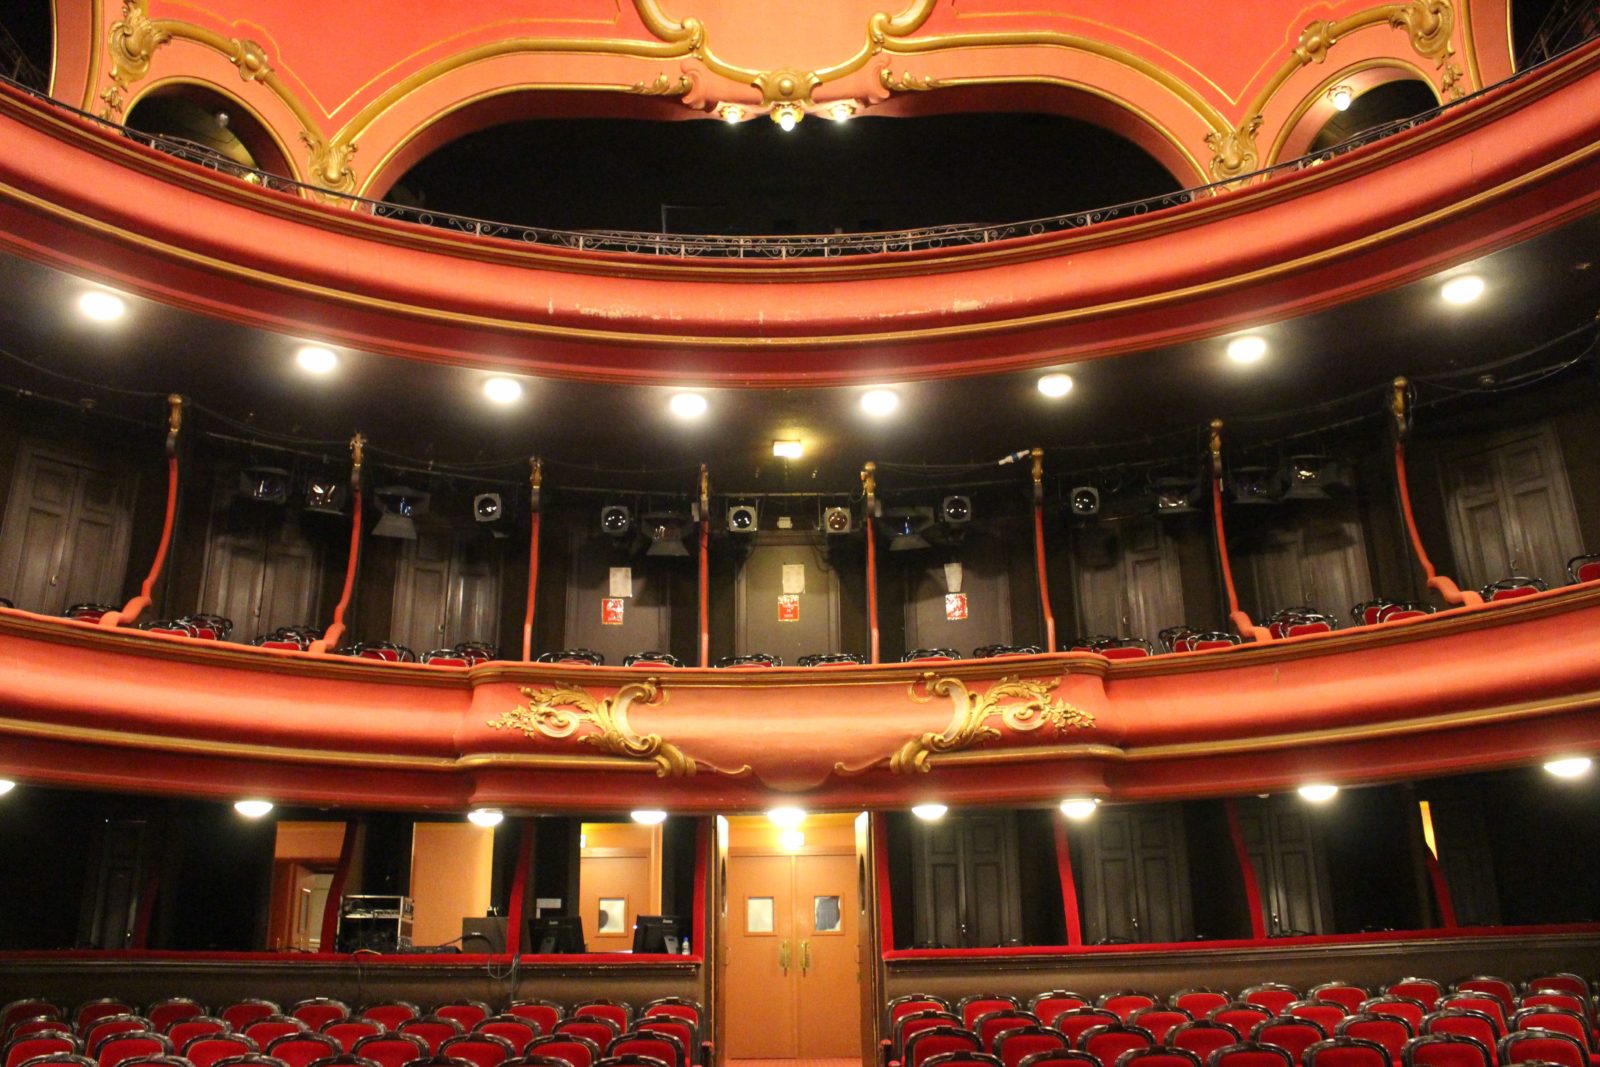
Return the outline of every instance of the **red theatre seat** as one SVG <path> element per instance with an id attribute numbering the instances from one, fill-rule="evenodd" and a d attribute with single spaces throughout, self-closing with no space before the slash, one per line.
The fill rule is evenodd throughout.
<path id="1" fill-rule="evenodd" d="M 1158 1043 L 1165 1043 L 1167 1035 L 1174 1027 L 1194 1020 L 1189 1012 L 1177 1008 L 1160 1005 L 1155 1005 L 1135 1011 L 1129 1020 L 1133 1024 L 1149 1031 Z"/>
<path id="2" fill-rule="evenodd" d="M 1436 1007 L 1440 1009 L 1462 1009 L 1486 1014 L 1494 1021 L 1498 1036 L 1502 1036 L 1509 1031 L 1509 1014 L 1500 998 L 1489 993 L 1477 992 L 1462 992 L 1448 994 L 1440 998 Z"/>
<path id="3" fill-rule="evenodd" d="M 665 1033 L 634 1032 L 622 1035 L 615 1039 L 607 1050 L 607 1057 L 624 1056 L 646 1057 L 660 1061 L 668 1067 L 689 1067 L 687 1048 L 675 1037 Z"/>
<path id="4" fill-rule="evenodd" d="M 9 1035 L 13 1026 L 24 1020 L 41 1018 L 62 1019 L 64 1014 L 56 1004 L 40 997 L 30 996 L 14 1000 L 0 1007 L 0 1035 Z"/>
<path id="5" fill-rule="evenodd" d="M 1207 1017 L 1213 1021 L 1220 1022 L 1231 1027 L 1240 1035 L 1247 1035 L 1261 1022 L 1272 1017 L 1273 1012 L 1263 1006 L 1240 1001 L 1234 1001 L 1212 1011 Z"/>
<path id="6" fill-rule="evenodd" d="M 1538 1006 L 1558 1008 L 1576 1013 L 1585 1018 L 1590 1017 L 1587 998 L 1565 990 L 1545 990 L 1525 993 L 1519 1000 L 1519 1010 Z"/>
<path id="7" fill-rule="evenodd" d="M 173 1026 L 179 1021 L 206 1016 L 204 1007 L 190 998 L 174 997 L 152 1003 L 148 1006 L 145 1014 L 154 1030 L 169 1035 Z"/>
<path id="8" fill-rule="evenodd" d="M 181 1054 L 196 1067 L 213 1067 L 220 1060 L 257 1053 L 258 1047 L 254 1041 L 241 1034 L 200 1035 L 191 1039 L 182 1047 Z"/>
<path id="9" fill-rule="evenodd" d="M 702 1046 L 698 1038 L 698 1030 L 689 1020 L 675 1016 L 655 1016 L 641 1019 L 635 1024 L 635 1032 L 667 1034 L 680 1042 L 685 1050 L 690 1064 L 694 1067 L 708 1067 L 711 1059 L 709 1045 Z"/>
<path id="10" fill-rule="evenodd" d="M 1003 1067 L 998 1059 L 990 1054 L 971 1052 L 951 1052 L 934 1056 L 924 1061 L 924 1067 Z"/>
<path id="11" fill-rule="evenodd" d="M 1575 557 L 1569 561 L 1567 566 L 1569 577 L 1573 583 L 1577 583 L 1600 580 L 1600 554 L 1588 554 Z M 1533 984 L 1530 980 L 1529 987 L 1533 989 Z"/>
<path id="12" fill-rule="evenodd" d="M 508 1007 L 505 1014 L 531 1021 L 539 1027 L 540 1035 L 550 1035 L 555 1027 L 565 1016 L 565 1007 L 551 1001 L 535 999 L 513 1001 Z"/>
<path id="13" fill-rule="evenodd" d="M 119 1015 L 138 1015 L 133 1005 L 116 998 L 104 998 L 87 1002 L 79 1007 L 74 1013 L 74 1031 L 83 1036 L 87 1036 L 89 1026 L 102 1019 Z"/>
<path id="14" fill-rule="evenodd" d="M 419 1018 L 407 1020 L 395 1028 L 398 1033 L 419 1038 L 427 1045 L 430 1055 L 436 1054 L 441 1044 L 450 1037 L 457 1036 L 465 1032 L 461 1024 L 453 1020 L 434 1016 L 424 1016 Z"/>
<path id="15" fill-rule="evenodd" d="M 1208 1062 L 1211 1055 L 1219 1050 L 1240 1043 L 1240 1035 L 1233 1027 L 1213 1020 L 1202 1019 L 1173 1028 L 1167 1035 L 1167 1044 L 1172 1047 L 1186 1049 L 1195 1053 Z"/>
<path id="16" fill-rule="evenodd" d="M 977 1019 L 981 1016 L 992 1012 L 1015 1011 L 1020 1007 L 1015 997 L 992 994 L 978 994 L 962 998 L 957 1004 L 955 1012 L 959 1017 L 964 1028 L 974 1031 Z"/>
<path id="17" fill-rule="evenodd" d="M 352 1052 L 356 1043 L 363 1038 L 383 1033 L 385 1029 L 381 1023 L 366 1019 L 347 1019 L 330 1022 L 321 1028 L 321 1033 L 336 1040 L 347 1054 Z"/>
<path id="18" fill-rule="evenodd" d="M 1196 1019 L 1206 1018 L 1210 1012 L 1231 1002 L 1233 998 L 1226 991 L 1200 987 L 1195 987 L 1182 990 L 1168 998 L 1168 1003 L 1177 1008 L 1187 1011 Z"/>
<path id="19" fill-rule="evenodd" d="M 907 1037 L 903 1063 L 908 1067 L 923 1067 L 926 1061 L 937 1055 L 967 1052 L 976 1053 L 982 1051 L 978 1036 L 969 1030 L 950 1026 L 939 1026 L 917 1032 Z"/>
<path id="20" fill-rule="evenodd" d="M 1422 1021 L 1428 1010 L 1422 1002 L 1412 998 L 1393 995 L 1386 995 L 1369 999 L 1361 1007 L 1361 1011 L 1373 1014 L 1385 1015 L 1405 1019 L 1415 1033 L 1420 1031 Z"/>
<path id="21" fill-rule="evenodd" d="M 302 1032 L 285 1035 L 271 1042 L 264 1050 L 266 1055 L 282 1060 L 289 1067 L 308 1067 L 313 1062 L 342 1055 L 344 1050 L 337 1040 L 326 1035 L 313 1032 Z"/>
<path id="22" fill-rule="evenodd" d="M 343 1020 L 349 1017 L 350 1011 L 347 1005 L 336 999 L 319 997 L 300 1001 L 291 1007 L 289 1015 L 302 1021 L 312 1030 L 321 1031 L 328 1023 Z"/>
<path id="23" fill-rule="evenodd" d="M 1121 1020 L 1128 1021 L 1134 1013 L 1142 1009 L 1156 1006 L 1160 1001 L 1154 994 L 1133 990 L 1123 990 L 1102 995 L 1097 1002 L 1098 1007 L 1114 1012 Z"/>
<path id="24" fill-rule="evenodd" d="M 1044 992 L 1033 997 L 1027 1008 L 1040 1018 L 1043 1025 L 1052 1026 L 1056 1015 L 1064 1011 L 1093 1006 L 1092 1000 L 1084 995 L 1065 990 L 1056 989 Z"/>
<path id="25" fill-rule="evenodd" d="M 1316 1044 L 1307 1049 L 1302 1058 L 1302 1067 L 1390 1067 L 1390 1054 L 1383 1046 L 1371 1041 L 1344 1036 L 1340 1036 Z"/>
<path id="26" fill-rule="evenodd" d="M 82 1032 L 85 1052 L 92 1057 L 96 1055 L 98 1045 L 112 1035 L 126 1033 L 152 1031 L 148 1021 L 141 1016 L 132 1014 L 115 1014 L 101 1017 L 86 1026 Z"/>
<path id="27" fill-rule="evenodd" d="M 1501 1039 L 1498 1048 L 1498 1059 L 1501 1064 L 1512 1064 L 1536 1062 L 1559 1065 L 1559 1067 L 1591 1067 L 1587 1052 L 1577 1039 L 1567 1034 L 1546 1030 L 1531 1029 L 1514 1032 Z"/>
<path id="28" fill-rule="evenodd" d="M 1283 1014 L 1287 1016 L 1309 1020 L 1316 1023 L 1328 1034 L 1333 1033 L 1339 1023 L 1353 1011 L 1344 1004 L 1334 1000 L 1309 999 L 1292 1003 L 1285 1008 Z"/>
<path id="29" fill-rule="evenodd" d="M 1511 1031 L 1545 1030 L 1568 1035 L 1578 1041 L 1588 1056 L 1600 1066 L 1600 1058 L 1593 1055 L 1594 1045 L 1590 1028 L 1584 1016 L 1566 1009 L 1541 1005 L 1523 1007 L 1514 1013 L 1510 1021 Z"/>
<path id="30" fill-rule="evenodd" d="M 1538 578 L 1514 576 L 1486 585 L 1480 592 L 1485 601 L 1496 602 L 1521 598 L 1545 591 L 1548 587 L 1546 582 Z M 1480 988 L 1475 986 L 1465 986 L 1461 983 L 1457 983 L 1457 988 Z M 1514 999 L 1515 988 L 1508 986 Z M 1471 979 L 1467 981 L 1478 981 L 1478 979 Z M 1504 981 L 1502 978 L 1494 981 Z"/>
<path id="31" fill-rule="evenodd" d="M 1302 999 L 1300 992 L 1292 987 L 1281 983 L 1269 982 L 1248 987 L 1241 992 L 1240 999 L 1246 1003 L 1258 1005 L 1265 1008 L 1274 1015 L 1280 1014 L 1289 1004 Z"/>
<path id="32" fill-rule="evenodd" d="M 1019 1062 L 1018 1067 L 1103 1067 L 1093 1056 L 1076 1050 L 1039 1051 L 1025 1057 Z"/>
<path id="33" fill-rule="evenodd" d="M 537 1023 L 527 1019 L 509 1015 L 497 1015 L 485 1019 L 474 1028 L 473 1033 L 497 1037 L 508 1042 L 514 1049 L 513 1055 L 519 1056 L 523 1054 L 528 1044 L 542 1034 Z"/>
<path id="34" fill-rule="evenodd" d="M 1069 1047 L 1069 1042 L 1060 1032 L 1044 1026 L 1032 1026 L 1005 1030 L 995 1037 L 993 1053 L 1002 1061 L 1003 1067 L 1018 1067 L 1028 1057 L 1038 1054 L 1066 1051 Z"/>
<path id="35" fill-rule="evenodd" d="M 1295 1067 L 1296 1061 L 1287 1051 L 1276 1046 L 1264 1045 L 1253 1042 L 1242 1042 L 1216 1050 L 1208 1059 L 1208 1067 Z"/>
<path id="36" fill-rule="evenodd" d="M 1099 1008 L 1080 1008 L 1058 1013 L 1050 1025 L 1063 1033 L 1077 1048 L 1083 1034 L 1091 1029 L 1102 1026 L 1120 1023 L 1120 1019 L 1113 1012 Z"/>
<path id="37" fill-rule="evenodd" d="M 1439 983 L 1430 979 L 1413 977 L 1405 977 L 1389 984 L 1383 991 L 1387 994 L 1411 997 L 1423 1003 L 1430 1011 L 1436 1006 L 1438 1001 L 1445 993 L 1443 986 Z"/>
<path id="38" fill-rule="evenodd" d="M 173 1050 L 170 1041 L 163 1035 L 150 1032 L 126 1032 L 112 1035 L 104 1038 L 94 1047 L 92 1055 L 100 1067 L 116 1067 L 128 1060 L 145 1057 L 171 1055 Z"/>
<path id="39" fill-rule="evenodd" d="M 257 1019 L 240 1028 L 240 1032 L 252 1039 L 264 1050 L 274 1041 L 286 1035 L 308 1032 L 309 1028 L 301 1020 L 286 1016 L 275 1015 Z"/>
<path id="40" fill-rule="evenodd" d="M 354 1055 L 376 1061 L 383 1067 L 402 1067 L 413 1060 L 427 1057 L 429 1053 L 428 1046 L 421 1038 L 399 1033 L 384 1033 L 360 1039 L 351 1050 Z"/>
<path id="41" fill-rule="evenodd" d="M 703 1007 L 696 1001 L 687 998 L 673 996 L 659 998 L 646 1003 L 640 1013 L 641 1018 L 650 1018 L 658 1016 L 670 1016 L 684 1019 L 697 1028 L 701 1025 L 704 1014 Z"/>
<path id="42" fill-rule="evenodd" d="M 601 1056 L 600 1046 L 579 1034 L 554 1034 L 536 1039 L 529 1046 L 524 1058 L 540 1057 L 556 1058 L 576 1067 L 591 1067 Z"/>
<path id="43" fill-rule="evenodd" d="M 604 1049 L 621 1033 L 620 1029 L 608 1019 L 594 1016 L 588 1017 L 575 1017 L 562 1020 L 554 1029 L 556 1035 L 572 1035 L 582 1037 L 592 1042 L 599 1048 Z"/>
<path id="44" fill-rule="evenodd" d="M 439 1049 L 440 1056 L 467 1060 L 476 1067 L 498 1067 L 520 1054 L 520 1050 L 506 1039 L 483 1033 L 469 1033 L 449 1038 L 442 1043 Z"/>
<path id="45" fill-rule="evenodd" d="M 16 1067 L 23 1062 L 36 1057 L 59 1053 L 74 1054 L 80 1052 L 81 1046 L 76 1037 L 63 1031 L 25 1035 L 11 1040 L 5 1045 L 3 1055 L 3 1067 Z"/>
<path id="46" fill-rule="evenodd" d="M 436 1017 L 450 1019 L 458 1023 L 464 1031 L 469 1032 L 479 1023 L 493 1014 L 488 1005 L 480 1001 L 462 1000 L 436 1006 L 432 1013 Z"/>
<path id="47" fill-rule="evenodd" d="M 1125 1052 L 1117 1059 L 1115 1067 L 1204 1067 L 1195 1053 L 1180 1049 L 1158 1046 L 1148 1048 L 1136 1049 Z"/>
<path id="48" fill-rule="evenodd" d="M 1291 1017 L 1277 1017 L 1258 1024 L 1250 1038 L 1257 1043 L 1272 1045 L 1288 1050 L 1298 1064 L 1306 1048 L 1327 1038 L 1328 1034 L 1319 1024 L 1311 1020 Z"/>
<path id="49" fill-rule="evenodd" d="M 1113 1064 L 1123 1053 L 1136 1049 L 1152 1047 L 1155 1043 L 1153 1036 L 1141 1027 L 1120 1023 L 1091 1028 L 1078 1039 L 1078 1048 L 1095 1056 L 1104 1064 Z"/>
<path id="50" fill-rule="evenodd" d="M 617 1028 L 619 1034 L 628 1032 L 632 1022 L 633 1010 L 630 1004 L 603 999 L 594 999 L 574 1005 L 571 1018 L 597 1018 L 609 1021 Z"/>
<path id="51" fill-rule="evenodd" d="M 1493 1058 L 1490 1049 L 1474 1039 L 1456 1034 L 1439 1033 L 1421 1035 L 1409 1041 L 1403 1050 L 1403 1067 L 1493 1067 Z"/>
<path id="52" fill-rule="evenodd" d="M 1400 1066 L 1404 1044 L 1415 1036 L 1411 1026 L 1405 1019 L 1393 1016 L 1359 1013 L 1342 1021 L 1336 1029 L 1336 1036 L 1354 1038 L 1373 1042 L 1383 1047 L 1395 1067 Z"/>
<path id="53" fill-rule="evenodd" d="M 241 1032 L 249 1023 L 265 1018 L 282 1014 L 280 1006 L 273 1002 L 260 999 L 247 999 L 226 1006 L 217 1014 L 236 1032 Z"/>
<path id="54" fill-rule="evenodd" d="M 1502 977 L 1490 975 L 1480 975 L 1460 980 L 1455 983 L 1454 990 L 1459 993 L 1485 993 L 1493 996 L 1503 1005 L 1507 1019 L 1516 1006 L 1517 989 L 1514 983 Z M 1536 579 L 1509 579 L 1506 581 L 1539 581 Z"/>
<path id="55" fill-rule="evenodd" d="M 1488 1050 L 1491 1063 L 1495 1061 L 1497 1043 L 1502 1034 L 1492 1016 L 1485 1012 L 1462 1009 L 1444 1008 L 1431 1013 L 1425 1017 L 1422 1028 L 1423 1035 L 1444 1034 L 1466 1037 L 1476 1041 Z"/>
<path id="56" fill-rule="evenodd" d="M 984 1051 L 994 1052 L 996 1038 L 1009 1030 L 1039 1025 L 1038 1017 L 1031 1013 L 1012 1009 L 985 1012 L 978 1016 L 971 1028 L 978 1034 Z"/>

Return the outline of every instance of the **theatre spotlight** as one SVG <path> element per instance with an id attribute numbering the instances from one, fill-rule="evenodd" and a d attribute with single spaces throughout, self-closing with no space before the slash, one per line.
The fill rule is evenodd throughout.
<path id="1" fill-rule="evenodd" d="M 477 523 L 493 523 L 499 521 L 503 516 L 503 501 L 500 493 L 483 493 L 475 496 L 473 503 L 473 517 Z"/>
<path id="2" fill-rule="evenodd" d="M 728 531 L 738 534 L 754 534 L 758 528 L 758 514 L 757 509 L 754 505 L 744 504 L 732 505 L 728 510 L 726 519 Z"/>
<path id="3" fill-rule="evenodd" d="M 1289 457 L 1279 474 L 1279 481 L 1282 499 L 1295 500 L 1328 499 L 1326 479 L 1331 472 L 1332 465 L 1325 456 L 1304 454 Z"/>
<path id="4" fill-rule="evenodd" d="M 416 534 L 414 518 L 428 511 L 430 494 L 402 485 L 385 487 L 376 491 L 375 495 L 381 514 L 372 535 L 407 540 L 416 540 Z"/>
<path id="5" fill-rule="evenodd" d="M 304 510 L 316 513 L 338 515 L 343 514 L 348 495 L 348 484 L 342 479 L 335 477 L 314 477 L 306 485 Z"/>
<path id="6" fill-rule="evenodd" d="M 1233 501 L 1237 504 L 1270 504 L 1276 502 L 1276 484 L 1275 473 L 1271 468 L 1263 466 L 1237 467 L 1233 472 L 1231 483 Z"/>
<path id="7" fill-rule="evenodd" d="M 1101 506 L 1100 493 L 1097 488 L 1090 486 L 1077 486 L 1071 489 L 1068 499 L 1068 507 L 1071 514 L 1075 517 L 1091 517 L 1099 513 Z"/>
<path id="8" fill-rule="evenodd" d="M 241 493 L 250 499 L 261 502 L 279 504 L 286 503 L 289 486 L 289 473 L 281 468 L 260 466 L 247 468 L 241 472 Z"/>
<path id="9" fill-rule="evenodd" d="M 1173 476 L 1154 478 L 1151 485 L 1155 493 L 1157 514 L 1165 515 L 1190 514 L 1198 511 L 1197 504 L 1202 491 L 1200 484 L 1196 479 Z"/>
<path id="10" fill-rule="evenodd" d="M 825 510 L 823 518 L 823 528 L 826 533 L 835 535 L 850 533 L 853 527 L 853 515 L 848 507 L 830 507 Z"/>
<path id="11" fill-rule="evenodd" d="M 972 507 L 970 498 L 963 495 L 952 495 L 944 498 L 941 504 L 940 515 L 940 521 L 947 526 L 963 526 L 971 521 L 972 513 Z"/>
<path id="12" fill-rule="evenodd" d="M 884 528 L 891 538 L 889 547 L 891 551 L 913 550 L 930 547 L 930 543 L 924 535 L 935 523 L 933 508 L 924 506 L 890 508 L 883 513 L 882 520 Z"/>
<path id="13" fill-rule="evenodd" d="M 642 517 L 642 527 L 650 541 L 645 555 L 685 557 L 690 554 L 684 542 L 685 536 L 692 524 L 692 520 L 681 514 L 665 512 L 654 512 Z"/>
<path id="14" fill-rule="evenodd" d="M 633 530 L 634 522 L 631 509 L 621 505 L 607 505 L 601 509 L 599 523 L 601 532 L 610 537 L 619 539 L 627 536 Z"/>

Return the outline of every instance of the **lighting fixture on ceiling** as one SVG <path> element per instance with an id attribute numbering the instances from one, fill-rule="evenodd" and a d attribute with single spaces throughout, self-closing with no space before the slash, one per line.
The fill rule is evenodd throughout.
<path id="1" fill-rule="evenodd" d="M 503 821 L 504 817 L 502 810 L 491 808 L 477 808 L 470 811 L 467 816 L 468 821 L 474 825 L 485 828 L 492 828 L 499 825 Z"/>
<path id="2" fill-rule="evenodd" d="M 319 376 L 326 375 L 335 370 L 338 364 L 338 357 L 332 350 L 321 346 L 308 345 L 299 349 L 295 357 L 297 365 L 306 373 Z"/>
<path id="3" fill-rule="evenodd" d="M 834 506 L 826 509 L 823 516 L 823 530 L 829 534 L 842 534 L 849 533 L 854 526 L 852 511 L 847 507 Z"/>
<path id="4" fill-rule="evenodd" d="M 852 118 L 856 113 L 858 106 L 854 100 L 844 100 L 833 103 L 828 109 L 829 116 L 836 122 L 845 122 Z"/>
<path id="5" fill-rule="evenodd" d="M 304 509 L 309 512 L 338 515 L 343 514 L 348 495 L 348 484 L 342 479 L 335 477 L 315 477 L 306 484 Z"/>
<path id="6" fill-rule="evenodd" d="M 1483 278 L 1477 275 L 1468 274 L 1455 277 L 1445 282 L 1440 289 L 1440 296 L 1449 303 L 1457 305 L 1471 304 L 1482 296 L 1486 288 L 1486 284 Z"/>
<path id="7" fill-rule="evenodd" d="M 920 820 L 930 822 L 937 821 L 944 817 L 948 810 L 947 805 L 935 802 L 929 802 L 913 806 L 911 810 L 913 815 Z"/>
<path id="8" fill-rule="evenodd" d="M 1089 517 L 1099 514 L 1101 503 L 1099 490 L 1092 486 L 1076 486 L 1071 489 L 1068 499 L 1068 508 L 1073 517 Z"/>
<path id="9" fill-rule="evenodd" d="M 13 780 L 0 778 L 0 797 L 9 793 L 15 788 L 17 783 Z"/>
<path id="10" fill-rule="evenodd" d="M 733 103 L 721 103 L 716 109 L 717 114 L 726 122 L 730 124 L 735 124 L 743 121 L 747 113 L 745 108 L 741 105 Z"/>
<path id="11" fill-rule="evenodd" d="M 372 535 L 407 540 L 416 540 L 415 517 L 427 513 L 431 494 L 402 485 L 395 485 L 376 490 L 374 494 L 381 513 Z"/>
<path id="12" fill-rule="evenodd" d="M 1197 505 L 1202 493 L 1201 485 L 1198 479 L 1179 476 L 1164 476 L 1151 480 L 1155 496 L 1157 513 L 1164 515 L 1193 514 L 1199 510 Z"/>
<path id="13" fill-rule="evenodd" d="M 766 813 L 769 820 L 781 829 L 792 830 L 802 825 L 808 814 L 801 808 L 790 806 L 785 806 L 772 809 Z"/>
<path id="14" fill-rule="evenodd" d="M 1335 785 L 1319 783 L 1301 785 L 1297 791 L 1301 797 L 1310 802 L 1319 804 L 1328 802 L 1338 794 L 1339 788 Z"/>
<path id="15" fill-rule="evenodd" d="M 621 505 L 608 505 L 601 508 L 599 520 L 600 531 L 606 536 L 621 539 L 633 531 L 634 521 L 631 509 Z"/>
<path id="16" fill-rule="evenodd" d="M 680 419 L 691 420 L 702 417 L 708 409 L 708 402 L 702 394 L 690 392 L 681 392 L 673 395 L 669 401 L 669 409 L 673 415 Z"/>
<path id="17" fill-rule="evenodd" d="M 661 824 L 667 819 L 668 815 L 666 811 L 654 809 L 633 810 L 630 814 L 632 820 L 643 825 L 653 826 Z"/>
<path id="18" fill-rule="evenodd" d="M 899 507 L 888 509 L 882 515 L 882 526 L 891 538 L 889 547 L 891 551 L 904 551 L 931 547 L 924 533 L 936 524 L 932 507 L 917 506 L 912 507 Z"/>
<path id="19" fill-rule="evenodd" d="M 1073 390 L 1074 382 L 1070 375 L 1058 372 L 1044 375 L 1038 379 L 1037 386 L 1040 393 L 1049 398 L 1060 398 L 1065 396 Z"/>
<path id="20" fill-rule="evenodd" d="M 897 409 L 899 402 L 899 397 L 894 391 L 887 389 L 873 389 L 862 394 L 860 401 L 863 412 L 872 417 L 885 417 L 891 414 Z"/>
<path id="21" fill-rule="evenodd" d="M 479 523 L 494 523 L 503 518 L 503 500 L 501 494 L 492 492 L 475 495 L 473 502 L 473 516 L 475 521 Z"/>
<path id="22" fill-rule="evenodd" d="M 235 802 L 234 807 L 238 813 L 248 818 L 257 819 L 266 815 L 272 811 L 274 806 L 271 802 L 263 799 L 243 799 Z"/>
<path id="23" fill-rule="evenodd" d="M 744 504 L 732 505 L 728 510 L 726 518 L 727 529 L 731 532 L 738 534 L 754 534 L 758 528 L 758 514 L 757 509 L 754 505 Z"/>
<path id="24" fill-rule="evenodd" d="M 286 502 L 289 488 L 289 472 L 281 468 L 262 466 L 244 468 L 241 473 L 240 490 L 243 495 L 252 500 L 265 503 L 281 504 Z"/>
<path id="25" fill-rule="evenodd" d="M 779 439 L 772 442 L 772 453 L 774 457 L 786 459 L 800 459 L 803 455 L 803 444 L 800 440 L 790 439 Z"/>
<path id="26" fill-rule="evenodd" d="M 1274 469 L 1264 466 L 1246 466 L 1234 469 L 1231 482 L 1232 498 L 1235 504 L 1270 504 L 1276 501 L 1276 479 Z"/>
<path id="27" fill-rule="evenodd" d="M 483 385 L 484 396 L 493 403 L 504 406 L 514 403 L 523 396 L 523 388 L 520 382 L 510 378 L 500 377 L 494 377 L 484 380 Z"/>
<path id="28" fill-rule="evenodd" d="M 78 300 L 78 308 L 82 314 L 93 321 L 102 322 L 110 322 L 121 318 L 126 313 L 126 302 L 120 297 L 104 290 L 90 290 L 81 294 Z"/>
<path id="29" fill-rule="evenodd" d="M 1338 111 L 1343 112 L 1348 110 L 1352 104 L 1355 96 L 1353 88 L 1348 85 L 1339 85 L 1331 88 L 1328 92 L 1328 98 L 1333 107 Z"/>
<path id="30" fill-rule="evenodd" d="M 802 119 L 804 114 L 803 109 L 796 103 L 778 103 L 771 109 L 771 116 L 774 122 L 785 132 L 791 132 Z"/>
<path id="31" fill-rule="evenodd" d="M 1268 347 L 1265 339 L 1254 334 L 1235 338 L 1229 341 L 1226 347 L 1226 353 L 1229 359 L 1238 364 L 1247 365 L 1257 363 L 1266 355 Z"/>
<path id="32" fill-rule="evenodd" d="M 1294 500 L 1328 499 L 1326 480 L 1332 471 L 1332 465 L 1326 456 L 1305 454 L 1288 457 L 1279 475 L 1282 499 Z"/>
<path id="33" fill-rule="evenodd" d="M 1063 800 L 1058 807 L 1067 818 L 1077 821 L 1083 821 L 1093 816 L 1100 802 L 1097 798 L 1077 797 Z"/>
<path id="34" fill-rule="evenodd" d="M 805 836 L 803 832 L 797 829 L 783 830 L 779 836 L 779 844 L 782 849 L 789 852 L 797 852 L 805 846 Z"/>
<path id="35" fill-rule="evenodd" d="M 693 521 L 685 515 L 668 512 L 653 512 L 643 516 L 640 524 L 650 541 L 645 555 L 658 556 L 685 557 L 690 554 L 684 542 L 685 536 Z"/>
<path id="36" fill-rule="evenodd" d="M 1588 757 L 1567 757 L 1544 763 L 1544 768 L 1547 772 L 1557 777 L 1568 779 L 1579 777 L 1589 772 L 1592 766 L 1592 760 Z"/>
<path id="37" fill-rule="evenodd" d="M 972 505 L 969 497 L 962 495 L 951 495 L 944 498 L 941 504 L 940 513 L 940 521 L 948 526 L 963 526 L 970 522 L 972 517 Z"/>

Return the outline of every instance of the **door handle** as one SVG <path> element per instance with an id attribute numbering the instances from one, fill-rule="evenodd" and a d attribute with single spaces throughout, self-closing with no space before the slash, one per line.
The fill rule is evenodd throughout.
<path id="1" fill-rule="evenodd" d="M 808 975 L 811 964 L 811 954 L 808 940 L 802 940 L 800 944 L 802 956 L 802 976 Z"/>
<path id="2" fill-rule="evenodd" d="M 778 959 L 779 965 L 783 972 L 784 976 L 787 976 L 791 962 L 791 954 L 788 939 L 780 942 Z"/>

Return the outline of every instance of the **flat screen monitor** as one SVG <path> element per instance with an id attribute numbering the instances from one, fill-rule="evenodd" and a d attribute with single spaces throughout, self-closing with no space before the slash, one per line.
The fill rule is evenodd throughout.
<path id="1" fill-rule="evenodd" d="M 641 915 L 636 918 L 633 939 L 633 953 L 659 953 L 680 954 L 687 932 L 687 923 L 682 916 L 660 915 Z"/>
<path id="2" fill-rule="evenodd" d="M 553 954 L 575 954 L 587 952 L 581 916 L 541 916 L 528 920 L 529 942 L 533 953 L 542 955 Z"/>

